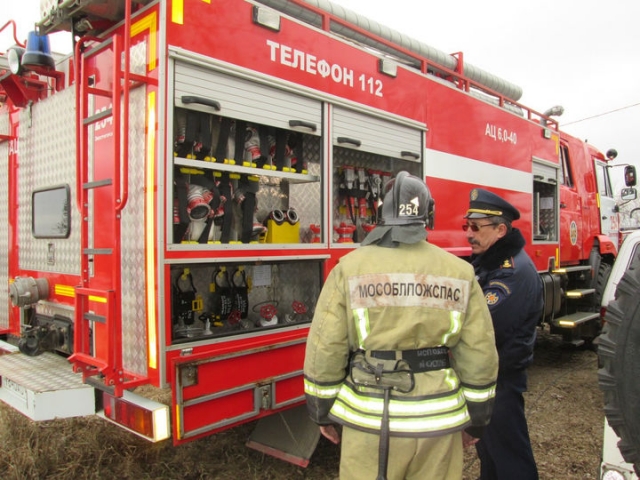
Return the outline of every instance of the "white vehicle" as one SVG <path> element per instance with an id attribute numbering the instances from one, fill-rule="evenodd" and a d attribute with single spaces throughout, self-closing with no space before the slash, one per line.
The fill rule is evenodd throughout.
<path id="1" fill-rule="evenodd" d="M 598 351 L 602 367 L 599 372 L 599 384 L 605 395 L 605 418 L 603 448 L 600 475 L 601 480 L 637 480 L 640 472 L 640 417 L 637 410 L 640 399 L 640 387 L 637 379 L 640 372 L 640 361 L 637 357 L 640 338 L 640 229 L 627 236 L 622 245 L 603 294 L 602 303 L 606 323 L 600 341 Z"/>

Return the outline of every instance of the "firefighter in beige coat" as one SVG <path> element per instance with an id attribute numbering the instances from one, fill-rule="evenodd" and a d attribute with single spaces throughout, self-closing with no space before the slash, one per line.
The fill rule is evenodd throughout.
<path id="1" fill-rule="evenodd" d="M 463 431 L 467 429 L 477 435 L 491 416 L 498 365 L 492 322 L 484 297 L 470 264 L 427 242 L 425 226 L 432 223 L 433 202 L 424 181 L 401 171 L 390 184 L 383 201 L 381 222 L 367 237 L 361 247 L 344 256 L 329 275 L 318 300 L 308 339 L 304 366 L 306 399 L 310 417 L 319 425 L 324 436 L 341 445 L 340 480 L 392 479 L 449 480 L 462 477 L 463 453 Z"/>

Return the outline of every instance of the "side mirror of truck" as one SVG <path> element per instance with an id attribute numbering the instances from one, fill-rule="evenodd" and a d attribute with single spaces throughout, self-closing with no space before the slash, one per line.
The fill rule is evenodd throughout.
<path id="1" fill-rule="evenodd" d="M 627 201 L 634 200 L 637 198 L 637 192 L 635 188 L 623 188 L 621 191 L 621 200 Z"/>
<path id="2" fill-rule="evenodd" d="M 625 184 L 628 187 L 634 187 L 636 184 L 636 171 L 635 166 L 631 165 L 627 165 L 624 170 L 624 174 Z"/>

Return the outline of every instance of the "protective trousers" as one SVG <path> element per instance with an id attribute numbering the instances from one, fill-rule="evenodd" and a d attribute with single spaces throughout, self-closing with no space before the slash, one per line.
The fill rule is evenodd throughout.
<path id="1" fill-rule="evenodd" d="M 453 434 L 435 437 L 423 438 L 391 437 L 390 441 L 387 480 L 454 480 L 462 478 L 463 456 L 461 435 L 459 431 Z M 340 480 L 375 480 L 378 473 L 378 463 L 379 435 L 360 431 L 347 427 L 343 427 L 341 446 Z"/>
<path id="2" fill-rule="evenodd" d="M 525 370 L 506 374 L 500 373 L 498 378 L 495 402 L 490 423 L 484 429 L 481 439 L 476 445 L 477 452 L 481 462 L 481 480 L 539 480 L 537 469 L 531 446 L 527 423 L 525 415 L 523 394 L 527 387 L 527 379 Z"/>

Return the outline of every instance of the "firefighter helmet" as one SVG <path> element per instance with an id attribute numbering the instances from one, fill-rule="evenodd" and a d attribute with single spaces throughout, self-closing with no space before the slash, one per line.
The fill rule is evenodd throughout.
<path id="1" fill-rule="evenodd" d="M 380 225 L 387 226 L 416 225 L 423 224 L 433 229 L 434 201 L 425 182 L 405 171 L 401 171 L 387 185 L 382 208 Z"/>

